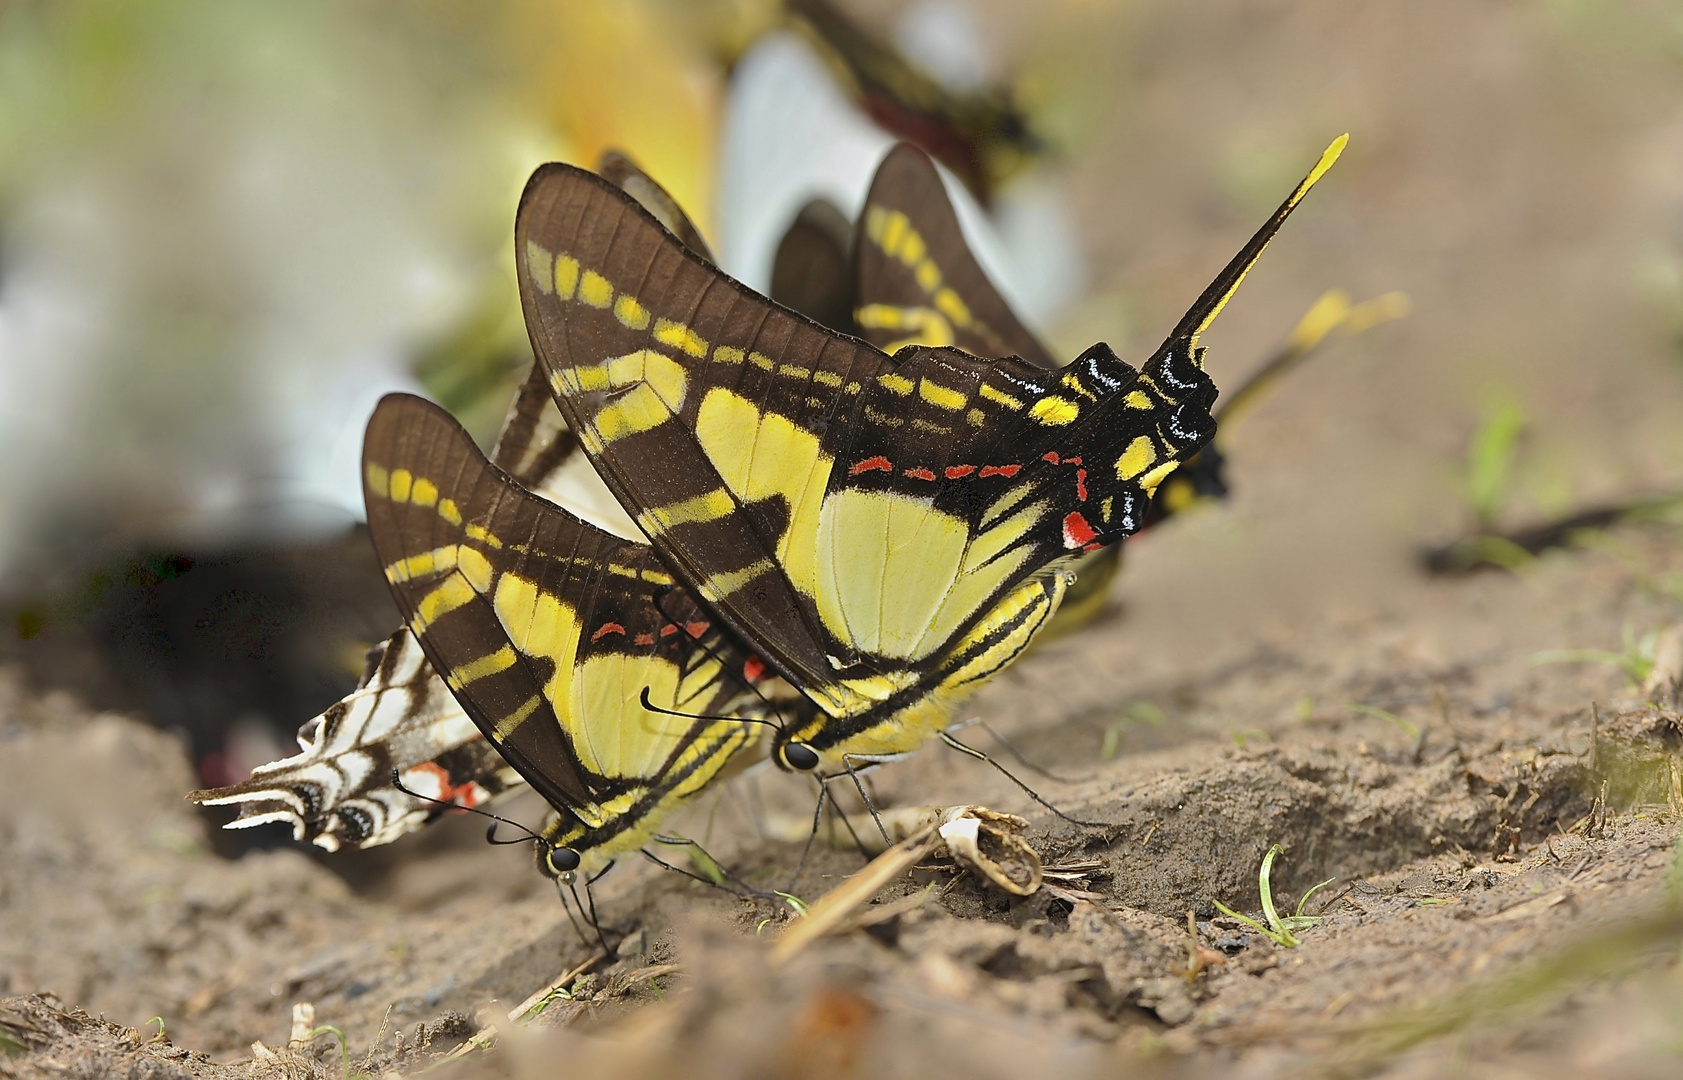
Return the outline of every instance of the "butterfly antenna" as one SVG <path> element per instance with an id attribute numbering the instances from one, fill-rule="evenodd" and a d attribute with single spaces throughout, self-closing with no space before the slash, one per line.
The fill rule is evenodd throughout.
<path id="1" fill-rule="evenodd" d="M 412 798 L 437 805 L 448 810 L 477 814 L 492 820 L 487 831 L 487 842 L 496 845 L 518 844 L 531 840 L 541 847 L 552 848 L 550 842 L 529 827 L 496 814 L 477 808 L 419 793 L 405 786 L 400 779 L 400 770 L 393 768 L 391 778 L 392 786 Z M 495 835 L 499 823 L 514 827 L 524 832 L 525 836 L 512 839 L 498 839 Z"/>
<path id="2" fill-rule="evenodd" d="M 989 764 L 1010 780 L 1037 803 L 1050 811 L 1058 817 L 1075 825 L 1086 827 L 1105 827 L 1114 823 L 1099 821 L 1078 819 L 1065 812 L 1047 800 L 993 758 L 981 751 L 961 742 L 947 732 L 941 732 L 940 739 L 954 749 Z"/>
<path id="3" fill-rule="evenodd" d="M 739 897 L 759 899 L 774 899 L 776 894 L 757 889 L 725 870 L 698 842 L 688 838 L 657 834 L 652 837 L 657 842 L 670 845 L 692 847 L 701 852 L 723 875 L 724 883 L 674 865 L 662 859 L 646 849 L 640 849 L 645 858 L 663 868 Z"/>
<path id="4" fill-rule="evenodd" d="M 811 829 L 797 866 L 788 886 L 784 891 L 794 895 L 796 885 L 818 834 L 822 812 L 825 806 L 828 792 L 826 783 L 818 777 L 813 777 L 818 786 L 818 797 L 814 811 Z"/>
<path id="5" fill-rule="evenodd" d="M 977 724 L 985 731 L 1025 768 L 1058 783 L 1076 783 L 1075 779 L 1058 775 L 1030 760 L 1011 742 L 995 730 L 984 720 L 978 720 Z"/>
<path id="6" fill-rule="evenodd" d="M 775 730 L 781 730 L 781 724 L 761 718 L 702 714 L 695 714 L 664 708 L 653 704 L 650 697 L 651 689 L 648 685 L 640 691 L 639 699 L 643 708 L 650 712 L 695 720 L 723 721 L 761 724 L 771 727 Z"/>
<path id="7" fill-rule="evenodd" d="M 787 721 L 778 705 L 765 696 L 753 682 L 745 677 L 716 652 L 711 644 L 699 638 L 690 638 L 686 632 L 685 636 L 719 666 L 721 671 L 728 672 L 777 717 L 775 727 L 781 731 L 787 727 Z M 666 596 L 674 591 L 675 586 L 666 586 L 657 592 L 654 599 L 657 608 L 670 624 L 678 625 L 678 621 L 663 607 Z"/>

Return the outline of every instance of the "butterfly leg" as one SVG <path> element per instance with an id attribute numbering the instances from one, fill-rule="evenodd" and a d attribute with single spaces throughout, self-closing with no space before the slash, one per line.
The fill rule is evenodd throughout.
<path id="1" fill-rule="evenodd" d="M 814 780 L 818 788 L 818 796 L 815 806 L 811 829 L 794 873 L 785 891 L 790 894 L 794 894 L 796 885 L 818 834 L 828 794 L 827 785 L 824 780 L 815 776 Z"/>
<path id="2" fill-rule="evenodd" d="M 878 852 L 874 852 L 868 849 L 854 826 L 852 816 L 840 810 L 836 801 L 833 797 L 830 801 L 830 807 L 832 820 L 838 817 L 849 834 L 862 858 L 868 863 Z M 831 844 L 835 844 L 835 834 L 832 826 L 831 833 Z M 831 777 L 822 781 L 825 785 L 836 777 Z M 865 805 L 870 806 L 872 801 L 867 798 Z"/>
<path id="3" fill-rule="evenodd" d="M 984 720 L 977 718 L 975 722 L 981 729 L 985 731 L 1024 767 L 1048 779 L 1058 783 L 1075 783 L 1075 779 L 1058 775 L 1028 759 L 1015 745 L 994 729 Z"/>
<path id="4" fill-rule="evenodd" d="M 582 927 L 574 913 L 573 905 L 569 904 L 567 897 L 567 888 L 571 883 L 558 876 L 554 879 L 556 885 L 558 898 L 568 919 L 580 941 L 587 947 L 591 947 L 592 943 Z M 573 890 L 574 901 L 577 902 L 577 892 Z M 578 904 L 581 914 L 584 909 L 582 903 Z M 600 939 L 600 930 L 598 929 L 598 938 Z"/>
<path id="5" fill-rule="evenodd" d="M 1043 797 L 994 759 L 985 753 L 958 740 L 949 733 L 943 731 L 940 735 L 941 740 L 953 749 L 987 763 L 1004 775 L 1036 802 L 1060 818 L 1076 825 L 1088 827 L 1097 827 L 1108 826 L 1110 822 L 1078 819 L 1066 813 Z"/>
<path id="6" fill-rule="evenodd" d="M 859 774 L 853 766 L 853 755 L 842 754 L 842 761 L 847 772 L 879 831 L 886 845 L 892 846 L 894 842 L 890 837 L 879 815 L 873 800 L 867 792 Z M 869 765 L 877 763 L 867 759 L 861 759 Z"/>
<path id="7" fill-rule="evenodd" d="M 613 868 L 613 863 L 608 863 L 597 875 L 584 879 L 584 898 L 579 897 L 579 882 L 576 875 L 565 873 L 555 880 L 555 890 L 560 896 L 560 907 L 567 912 L 567 922 L 572 922 L 572 929 L 586 945 L 592 944 L 572 917 L 572 908 L 567 906 L 567 896 L 559 890 L 564 884 L 579 909 L 579 913 L 587 926 L 596 932 L 596 944 L 602 946 L 605 956 L 614 957 L 614 946 L 608 944 L 608 935 L 603 934 L 603 921 L 596 912 L 596 893 L 591 892 L 591 884 Z"/>

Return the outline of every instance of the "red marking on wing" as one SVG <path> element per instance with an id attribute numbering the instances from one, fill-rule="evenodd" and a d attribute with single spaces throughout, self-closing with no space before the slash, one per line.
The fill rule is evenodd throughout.
<path id="1" fill-rule="evenodd" d="M 1065 464 L 1075 465 L 1080 466 L 1083 462 L 1082 457 L 1078 456 L 1064 458 L 1063 460 Z"/>
<path id="2" fill-rule="evenodd" d="M 1065 516 L 1063 524 L 1063 534 L 1065 546 L 1072 549 L 1082 547 L 1091 543 L 1095 540 L 1098 533 L 1079 512 L 1072 512 Z"/>
<path id="3" fill-rule="evenodd" d="M 960 465 L 956 466 L 948 466 L 945 470 L 945 476 L 949 479 L 957 479 L 968 475 L 976 471 L 976 467 L 972 465 Z"/>
<path id="4" fill-rule="evenodd" d="M 696 621 L 685 624 L 685 632 L 692 638 L 698 639 L 708 630 L 710 623 L 706 621 Z"/>
<path id="5" fill-rule="evenodd" d="M 1085 482 L 1087 474 L 1085 468 L 1077 469 L 1076 478 L 1078 498 L 1082 501 L 1086 501 L 1088 497 L 1088 493 Z"/>
<path id="6" fill-rule="evenodd" d="M 1102 549 L 1105 545 L 1095 542 L 1083 546 L 1082 550 L 1085 554 Z"/>
<path id="7" fill-rule="evenodd" d="M 667 624 L 660 629 L 659 633 L 661 637 L 668 637 L 674 634 L 678 631 L 678 627 L 673 624 Z"/>
<path id="8" fill-rule="evenodd" d="M 908 477 L 922 480 L 931 481 L 936 479 L 934 472 L 927 468 L 923 467 L 915 467 L 904 471 L 904 475 Z"/>
<path id="9" fill-rule="evenodd" d="M 742 672 L 745 679 L 751 683 L 757 682 L 765 675 L 766 667 L 762 660 L 756 655 L 751 655 L 743 661 Z"/>
<path id="10" fill-rule="evenodd" d="M 437 763 L 428 761 L 412 767 L 406 771 L 405 784 L 410 787 L 421 787 L 413 779 L 417 773 L 431 776 L 436 784 L 437 793 L 434 797 L 443 802 L 452 802 L 462 807 L 469 808 L 476 806 L 479 801 L 478 797 L 479 787 L 472 780 L 458 787 L 451 786 L 448 771 Z"/>
<path id="11" fill-rule="evenodd" d="M 634 644 L 641 646 L 653 645 L 655 642 L 655 635 L 647 633 L 635 635 Z"/>
<path id="12" fill-rule="evenodd" d="M 979 473 L 980 478 L 998 475 L 1009 478 L 1014 476 L 1023 468 L 1019 463 L 1001 466 L 990 465 L 982 467 Z"/>
<path id="13" fill-rule="evenodd" d="M 1060 464 L 1060 455 L 1055 451 L 1050 451 L 1043 455 L 1041 459 L 1054 464 Z"/>
<path id="14" fill-rule="evenodd" d="M 594 642 L 607 635 L 615 633 L 623 635 L 627 632 L 622 625 L 615 622 L 609 622 L 604 624 L 593 633 L 590 640 Z"/>
<path id="15" fill-rule="evenodd" d="M 856 476 L 866 472 L 877 470 L 892 472 L 892 465 L 887 457 L 879 455 L 855 463 L 849 470 L 849 476 Z"/>

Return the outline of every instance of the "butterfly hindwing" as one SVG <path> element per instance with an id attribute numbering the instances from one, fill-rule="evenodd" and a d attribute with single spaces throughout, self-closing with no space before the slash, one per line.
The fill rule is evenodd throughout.
<path id="1" fill-rule="evenodd" d="M 405 787 L 442 801 L 475 807 L 521 781 L 472 723 L 434 672 L 413 636 L 405 628 L 371 650 L 369 670 L 358 689 L 299 729 L 300 754 L 257 767 L 249 779 L 227 787 L 194 792 L 189 797 L 203 805 L 237 805 L 240 815 L 229 828 L 248 828 L 276 821 L 290 824 L 296 840 L 307 840 L 331 851 L 346 845 L 368 847 L 390 842 L 443 814 L 441 805 L 420 803 L 390 784 L 396 768 Z"/>

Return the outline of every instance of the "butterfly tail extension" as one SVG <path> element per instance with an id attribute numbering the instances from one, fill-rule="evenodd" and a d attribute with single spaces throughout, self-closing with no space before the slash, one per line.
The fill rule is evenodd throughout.
<path id="1" fill-rule="evenodd" d="M 408 630 L 401 630 L 370 652 L 370 666 L 361 686 L 298 730 L 299 754 L 256 767 L 248 780 L 224 787 L 193 792 L 188 797 L 202 805 L 236 806 L 240 815 L 225 827 L 242 830 L 275 822 L 289 824 L 295 838 L 332 851 L 344 846 L 371 847 L 391 842 L 444 814 L 441 805 L 418 803 L 389 783 L 395 768 L 406 786 L 447 803 L 480 806 L 520 781 L 456 703 Z"/>
<path id="2" fill-rule="evenodd" d="M 1209 327 L 1238 288 L 1246 275 L 1287 219 L 1317 182 L 1332 168 L 1346 147 L 1349 137 L 1347 133 L 1333 140 L 1307 175 L 1200 296 L 1171 333 L 1159 351 L 1166 351 L 1182 341 L 1189 347 L 1196 344 L 1197 337 Z"/>

